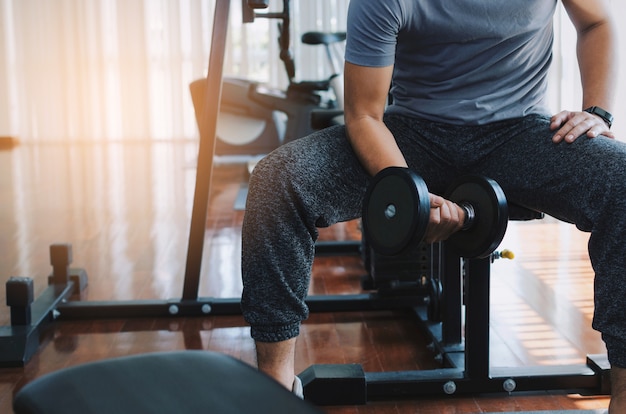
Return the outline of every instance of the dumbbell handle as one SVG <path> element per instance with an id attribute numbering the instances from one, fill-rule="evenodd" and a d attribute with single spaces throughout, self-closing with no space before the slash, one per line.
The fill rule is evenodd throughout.
<path id="1" fill-rule="evenodd" d="M 474 224 L 475 216 L 476 218 L 475 210 L 472 204 L 463 200 L 462 202 L 457 203 L 463 210 L 465 214 L 463 225 L 460 230 L 462 231 L 470 228 Z"/>
<path id="2" fill-rule="evenodd" d="M 431 208 L 429 192 L 424 180 L 408 168 L 388 167 L 377 174 L 373 179 L 365 196 L 362 218 L 364 235 L 373 249 L 383 255 L 392 256 L 407 252 L 409 247 L 421 243 L 428 228 Z M 506 198 L 500 186 L 494 181 L 485 177 L 476 175 L 468 175 L 456 179 L 443 196 L 463 209 L 464 216 L 461 228 L 447 239 L 447 245 L 453 248 L 461 257 L 472 258 L 487 258 L 501 242 L 505 232 L 508 220 L 508 212 Z"/>

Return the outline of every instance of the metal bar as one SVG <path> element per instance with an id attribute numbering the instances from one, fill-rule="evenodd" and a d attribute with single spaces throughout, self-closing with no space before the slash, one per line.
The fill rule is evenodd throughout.
<path id="1" fill-rule="evenodd" d="M 361 240 L 347 240 L 345 241 L 320 241 L 316 242 L 315 247 L 315 256 L 354 255 L 361 255 Z"/>
<path id="2" fill-rule="evenodd" d="M 217 121 L 221 97 L 222 79 L 230 5 L 230 0 L 217 0 L 215 7 L 211 47 L 204 105 L 200 122 L 206 123 L 208 132 L 205 136 L 200 138 L 198 153 L 198 161 L 188 249 L 184 284 L 182 297 L 187 300 L 197 299 L 200 277 L 208 206 L 215 148 Z"/>
<path id="3" fill-rule="evenodd" d="M 428 370 L 417 370 L 386 372 L 364 372 L 359 364 L 328 365 L 320 364 L 309 367 L 298 376 L 302 378 L 308 400 L 318 405 L 347 405 L 364 404 L 369 401 L 456 395 L 473 395 L 487 393 L 504 393 L 538 391 L 544 392 L 554 390 L 602 393 L 606 393 L 607 389 L 602 387 L 602 375 L 585 365 L 515 367 L 495 369 L 496 376 L 482 378 L 468 377 L 463 368 L 443 368 Z M 346 395 L 336 392 L 347 388 L 351 391 Z"/>
<path id="4" fill-rule="evenodd" d="M 439 274 L 442 281 L 443 290 L 442 309 L 442 342 L 445 344 L 458 344 L 462 342 L 462 283 L 460 258 L 447 247 L 445 242 L 439 244 L 439 248 L 441 264 Z"/>
<path id="5" fill-rule="evenodd" d="M 52 285 L 47 287 L 44 291 L 31 305 L 31 311 L 32 315 L 31 324 L 27 325 L 16 326 L 0 327 L 0 367 L 13 367 L 24 366 L 31 358 L 38 348 L 40 343 L 39 340 L 40 329 L 46 325 L 54 319 L 53 313 L 60 302 L 72 295 L 74 287 L 74 283 L 70 282 L 66 286 Z"/>
<path id="6" fill-rule="evenodd" d="M 487 378 L 489 374 L 489 359 L 490 355 L 489 334 L 490 302 L 490 257 L 481 259 L 470 259 L 465 261 L 466 270 L 465 279 L 466 324 L 465 335 L 465 367 L 466 375 L 472 379 Z"/>
<path id="7" fill-rule="evenodd" d="M 116 318 L 169 317 L 203 316 L 216 315 L 237 315 L 241 314 L 239 298 L 200 298 L 192 301 L 182 300 L 141 300 L 119 301 L 72 301 L 58 305 L 59 320 L 82 320 Z"/>
<path id="8" fill-rule="evenodd" d="M 321 312 L 363 311 L 382 310 L 410 310 L 415 306 L 424 304 L 424 298 L 419 296 L 404 296 L 389 297 L 381 296 L 375 292 L 371 294 L 321 295 L 311 296 L 306 299 L 309 310 L 314 313 Z"/>
<path id="9" fill-rule="evenodd" d="M 160 300 L 99 301 L 71 301 L 57 304 L 58 320 L 82 320 L 112 318 L 169 317 L 232 315 L 241 315 L 240 298 L 199 298 L 195 300 L 182 300 L 178 299 Z M 306 302 L 311 312 L 332 312 L 382 310 L 396 310 L 409 309 L 413 306 L 423 304 L 423 297 L 382 297 L 377 294 L 314 295 L 307 298 Z"/>
<path id="10" fill-rule="evenodd" d="M 539 366 L 501 369 L 498 377 L 468 378 L 461 368 L 446 368 L 431 370 L 395 372 L 383 372 L 365 373 L 367 388 L 367 400 L 390 399 L 425 396 L 491 393 L 503 393 L 532 391 L 567 390 L 587 390 L 596 392 L 600 391 L 600 377 L 585 365 L 573 365 L 569 366 Z"/>

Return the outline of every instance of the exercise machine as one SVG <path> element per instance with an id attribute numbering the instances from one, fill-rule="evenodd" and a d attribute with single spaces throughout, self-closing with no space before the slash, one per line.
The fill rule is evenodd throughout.
<path id="1" fill-rule="evenodd" d="M 309 134 L 315 130 L 311 119 L 318 110 L 343 110 L 343 85 L 341 44 L 346 38 L 345 32 L 319 32 L 313 31 L 302 34 L 300 41 L 306 45 L 323 47 L 331 74 L 326 79 L 316 80 L 296 80 L 296 67 L 291 48 L 291 15 L 290 0 L 283 0 L 281 12 L 257 12 L 250 8 L 243 2 L 243 23 L 251 23 L 258 19 L 266 19 L 277 20 L 279 53 L 289 83 L 285 89 L 273 88 L 255 81 L 233 77 L 223 77 L 215 155 L 261 155 L 269 153 L 278 146 Z M 189 85 L 200 135 L 207 135 L 206 124 L 202 116 L 204 96 L 208 92 L 205 88 L 205 79 L 198 79 Z"/>
<path id="2" fill-rule="evenodd" d="M 262 106 L 287 114 L 287 120 L 285 134 L 283 142 L 286 143 L 307 135 L 313 131 L 311 124 L 311 113 L 321 109 L 343 109 L 343 91 L 342 56 L 337 46 L 346 39 L 346 32 L 306 32 L 301 37 L 301 42 L 306 45 L 323 46 L 331 72 L 327 79 L 317 80 L 296 80 L 296 68 L 291 48 L 291 0 L 282 0 L 282 11 L 277 12 L 253 13 L 244 13 L 244 22 L 251 22 L 258 18 L 277 19 L 279 32 L 278 41 L 280 50 L 279 56 L 284 66 L 288 82 L 287 88 L 283 91 L 269 88 L 259 85 L 250 89 L 249 98 Z"/>
<path id="3" fill-rule="evenodd" d="M 319 405 L 364 404 L 368 401 L 423 396 L 450 395 L 523 391 L 576 390 L 600 394 L 610 394 L 610 366 L 605 354 L 588 355 L 584 364 L 491 369 L 489 359 L 490 264 L 507 253 L 494 251 L 504 234 L 508 220 L 529 220 L 542 219 L 544 214 L 508 203 L 500 188 L 494 181 L 478 176 L 464 176 L 450 187 L 445 195 L 465 209 L 466 221 L 462 229 L 444 242 L 429 245 L 426 251 L 422 241 L 429 214 L 428 191 L 422 179 L 408 169 L 392 167 L 375 176 L 365 198 L 363 216 L 364 231 L 368 246 L 372 280 L 385 288 L 384 294 L 393 296 L 394 290 L 411 290 L 425 296 L 425 302 L 405 309 L 417 322 L 430 340 L 430 347 L 442 367 L 437 369 L 394 372 L 365 372 L 360 364 L 332 364 L 314 365 L 299 374 L 304 386 L 306 398 Z M 382 272 L 377 272 L 375 261 L 382 261 Z M 424 272 L 423 264 L 429 260 L 430 273 Z M 400 270 L 419 271 L 418 275 Z"/>

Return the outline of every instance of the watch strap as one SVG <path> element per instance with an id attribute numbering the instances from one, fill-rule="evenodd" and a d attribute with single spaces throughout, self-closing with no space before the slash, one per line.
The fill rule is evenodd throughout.
<path id="1" fill-rule="evenodd" d="M 603 119 L 606 124 L 607 124 L 610 129 L 611 127 L 614 119 L 612 114 L 600 107 L 596 106 L 591 106 L 591 107 L 584 109 L 584 111 L 598 116 Z"/>

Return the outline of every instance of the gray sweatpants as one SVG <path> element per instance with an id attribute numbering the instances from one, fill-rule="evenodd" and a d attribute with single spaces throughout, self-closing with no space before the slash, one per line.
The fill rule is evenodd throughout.
<path id="1" fill-rule="evenodd" d="M 609 362 L 620 367 L 626 367 L 626 187 L 626 144 L 603 137 L 592 139 L 581 137 L 573 143 L 552 144 L 548 118 L 536 114 L 524 118 L 504 121 L 482 126 L 455 126 L 397 116 L 387 116 L 385 120 L 411 168 L 425 180 L 431 192 L 442 194 L 455 177 L 468 173 L 477 173 L 497 180 L 509 200 L 574 224 L 582 231 L 591 232 L 588 248 L 595 275 L 595 308 L 593 327 L 601 332 L 608 349 Z M 318 228 L 359 217 L 364 196 L 370 177 L 361 166 L 345 136 L 344 126 L 324 130 L 282 146 L 261 161 L 252 174 L 243 226 L 242 269 L 243 282 L 242 309 L 254 339 L 263 342 L 281 341 L 298 336 L 300 324 L 309 315 L 304 300 L 308 290 Z"/>

